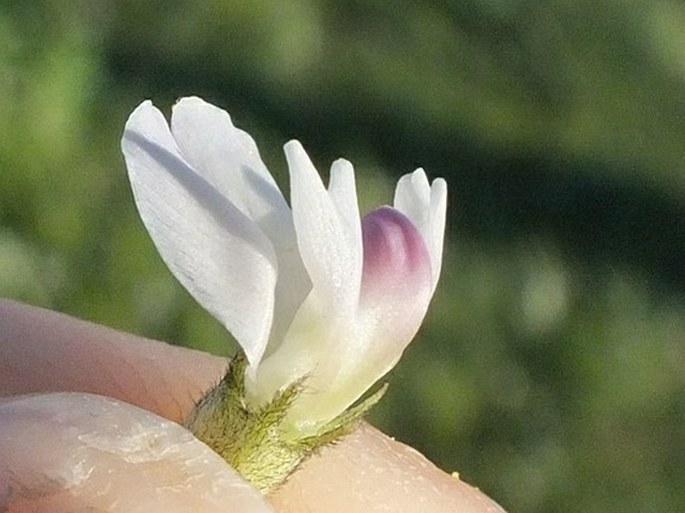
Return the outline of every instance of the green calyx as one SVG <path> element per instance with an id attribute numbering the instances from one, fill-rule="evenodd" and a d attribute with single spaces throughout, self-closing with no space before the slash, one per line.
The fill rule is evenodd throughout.
<path id="1" fill-rule="evenodd" d="M 291 425 L 286 423 L 290 407 L 306 389 L 306 377 L 299 380 L 282 389 L 266 404 L 254 406 L 247 401 L 245 390 L 245 371 L 247 364 L 244 354 L 240 353 L 233 361 L 227 373 L 218 385 L 209 391 L 193 410 L 184 424 L 195 436 L 213 449 L 247 480 L 264 493 L 269 493 L 283 483 L 312 452 L 350 432 L 366 413 L 381 399 L 386 389 L 385 385 L 365 399 L 318 429 L 314 434 L 301 435 L 294 433 Z"/>

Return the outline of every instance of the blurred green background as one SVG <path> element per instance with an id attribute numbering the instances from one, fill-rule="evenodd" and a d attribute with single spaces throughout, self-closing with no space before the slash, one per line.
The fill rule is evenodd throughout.
<path id="1" fill-rule="evenodd" d="M 285 185 L 282 143 L 299 137 L 324 175 L 331 160 L 343 155 L 355 163 L 365 208 L 390 200 L 395 179 L 419 165 L 450 182 L 450 202 L 444 274 L 428 318 L 415 342 L 390 378 L 391 391 L 372 416 L 375 424 L 486 491 L 511 512 L 685 512 L 685 90 L 685 2 L 674 0 L 485 0 L 392 2 L 343 0 L 247 1 L 5 1 L 0 6 L 0 294 L 141 334 L 226 354 L 231 352 L 230 338 L 175 282 L 154 250 L 135 212 L 118 145 L 126 117 L 141 100 L 150 98 L 167 113 L 176 98 L 194 93 L 229 110 L 237 124 L 255 136 L 267 164 Z"/>

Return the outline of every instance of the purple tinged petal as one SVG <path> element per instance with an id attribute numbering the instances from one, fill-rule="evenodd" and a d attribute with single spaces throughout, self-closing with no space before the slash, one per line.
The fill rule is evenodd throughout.
<path id="1" fill-rule="evenodd" d="M 362 224 L 364 259 L 362 285 L 362 296 L 368 301 L 367 297 L 395 295 L 431 286 L 431 260 L 425 242 L 417 229 L 405 215 L 393 208 L 382 207 L 364 216 Z"/>
<path id="2" fill-rule="evenodd" d="M 362 224 L 364 251 L 363 278 L 358 320 L 360 332 L 364 333 L 366 346 L 356 358 L 358 368 L 354 373 L 368 380 L 366 388 L 385 374 L 394 366 L 418 330 L 425 315 L 433 292 L 430 254 L 420 232 L 406 216 L 394 208 L 382 207 L 364 216 Z"/>

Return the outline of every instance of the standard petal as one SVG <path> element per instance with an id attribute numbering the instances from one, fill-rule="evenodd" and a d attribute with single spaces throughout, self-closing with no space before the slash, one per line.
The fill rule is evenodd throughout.
<path id="1" fill-rule="evenodd" d="M 228 113 L 196 97 L 182 98 L 174 107 L 171 122 L 172 133 L 183 157 L 194 169 L 251 220 L 256 223 L 273 244 L 278 261 L 278 279 L 275 296 L 275 309 L 269 350 L 275 349 L 290 324 L 295 313 L 311 288 L 310 282 L 298 251 L 291 211 L 270 173 L 262 161 L 256 144 L 250 135 L 234 126 Z"/>
<path id="2" fill-rule="evenodd" d="M 408 217 L 417 228 L 423 237 L 430 255 L 433 273 L 433 290 L 437 284 L 441 269 L 445 224 L 447 196 L 446 182 L 442 178 L 437 179 L 430 185 L 423 169 L 418 169 L 410 174 L 404 175 L 398 182 L 395 193 L 394 206 Z"/>
<path id="3" fill-rule="evenodd" d="M 359 280 L 358 256 L 359 244 L 353 237 L 354 230 L 349 228 L 353 214 L 340 215 L 339 208 L 350 202 L 348 185 L 342 185 L 345 181 L 349 183 L 349 178 L 343 178 L 345 172 L 336 178 L 334 200 L 325 188 L 313 164 L 298 141 L 291 141 L 284 146 L 290 172 L 292 209 L 300 253 L 312 283 L 312 292 L 321 306 L 321 323 L 343 322 L 350 319 L 354 314 L 358 300 Z M 338 189 L 346 192 L 340 194 Z"/>
<path id="4" fill-rule="evenodd" d="M 174 106 L 171 121 L 172 134 L 184 159 L 204 178 L 248 217 L 259 225 L 268 236 L 280 234 L 285 227 L 294 240 L 294 234 L 289 207 L 268 170 L 261 160 L 256 144 L 250 135 L 234 126 L 227 112 L 196 97 L 183 98 Z"/>
<path id="5" fill-rule="evenodd" d="M 223 323 L 238 341 L 253 364 L 259 361 L 267 344 L 272 322 L 277 261 L 273 247 L 262 231 L 210 183 L 196 172 L 181 156 L 163 115 L 148 101 L 140 105 L 130 116 L 121 142 L 138 211 L 161 256 L 175 276 L 202 306 Z"/>

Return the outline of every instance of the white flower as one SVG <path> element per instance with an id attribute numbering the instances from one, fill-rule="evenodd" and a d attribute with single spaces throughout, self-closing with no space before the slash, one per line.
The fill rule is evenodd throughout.
<path id="1" fill-rule="evenodd" d="M 298 140 L 287 143 L 284 148 L 289 168 L 292 208 L 288 205 L 260 157 L 252 137 L 233 126 L 228 113 L 193 96 L 179 101 L 174 107 L 170 126 L 150 101 L 143 102 L 130 116 L 121 142 L 138 210 L 161 256 L 175 276 L 195 298 L 233 334 L 250 362 L 245 376 L 248 399 L 256 404 L 267 402 L 278 391 L 305 376 L 305 389 L 291 409 L 288 420 L 300 433 L 310 432 L 343 412 L 395 364 L 421 324 L 440 273 L 446 206 L 446 183 L 439 178 L 430 185 L 422 169 L 399 179 L 392 207 L 383 206 L 360 219 L 352 165 L 343 159 L 333 162 L 327 190 Z"/>

